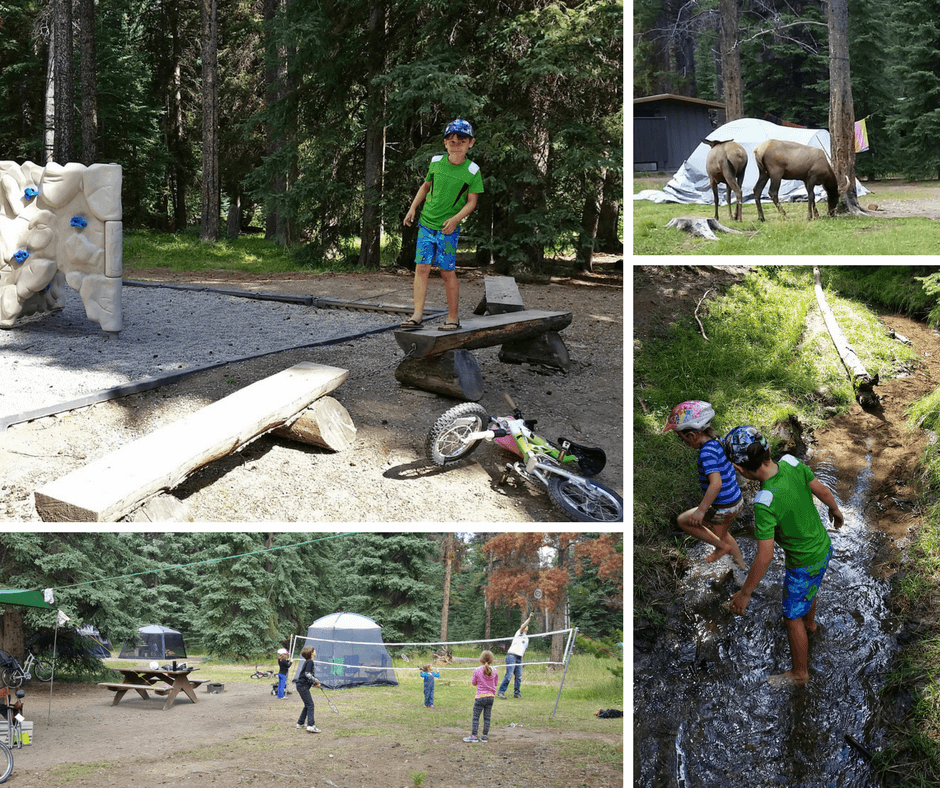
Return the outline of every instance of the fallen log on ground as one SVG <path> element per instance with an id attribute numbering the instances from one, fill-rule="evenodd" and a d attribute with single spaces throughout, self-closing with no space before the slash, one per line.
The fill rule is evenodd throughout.
<path id="1" fill-rule="evenodd" d="M 872 377 L 868 372 L 848 342 L 829 306 L 822 288 L 819 267 L 814 265 L 815 289 L 815 294 L 827 328 L 841 360 L 847 371 L 854 390 L 856 399 L 863 408 L 869 408 L 877 406 L 879 399 L 873 388 L 878 382 L 878 375 Z"/>
<path id="2" fill-rule="evenodd" d="M 357 430 L 350 415 L 343 405 L 332 397 L 324 396 L 317 400 L 305 410 L 293 421 L 273 431 L 274 435 L 337 452 L 344 451 L 354 443 Z"/>

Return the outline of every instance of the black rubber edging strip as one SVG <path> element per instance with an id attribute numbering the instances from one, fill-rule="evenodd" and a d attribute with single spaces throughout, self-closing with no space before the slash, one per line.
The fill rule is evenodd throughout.
<path id="1" fill-rule="evenodd" d="M 171 373 L 99 391 L 74 400 L 33 410 L 10 416 L 0 418 L 0 432 L 14 424 L 26 422 L 139 393 L 177 382 L 189 376 L 220 367 L 252 360 L 279 353 L 308 348 L 334 345 L 399 328 L 401 323 L 394 324 L 358 333 L 316 342 L 282 348 Z"/>
<path id="2" fill-rule="evenodd" d="M 135 280 L 124 280 L 124 284 L 135 287 L 151 288 L 164 288 L 197 292 L 204 292 L 256 300 L 277 301 L 321 308 L 342 308 L 383 313 L 403 314 L 412 312 L 411 307 L 364 303 L 359 301 L 347 301 L 322 297 L 222 289 L 199 285 L 185 285 Z M 445 314 L 446 310 L 430 308 L 426 310 L 427 316 L 431 318 Z"/>

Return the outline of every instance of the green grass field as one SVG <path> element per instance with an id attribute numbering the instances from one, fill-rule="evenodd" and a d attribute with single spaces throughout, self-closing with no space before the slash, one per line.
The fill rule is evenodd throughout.
<path id="1" fill-rule="evenodd" d="M 781 216 L 768 198 L 762 201 L 766 222 L 758 222 L 756 205 L 744 204 L 742 223 L 729 221 L 727 205 L 719 206 L 719 222 L 743 234 L 718 234 L 719 241 L 709 241 L 666 226 L 671 219 L 680 216 L 714 217 L 714 205 L 657 204 L 643 200 L 633 202 L 634 255 L 880 255 L 931 254 L 937 250 L 936 222 L 923 217 L 893 218 L 840 215 L 831 219 L 825 216 L 826 204 L 816 204 L 823 219 L 807 222 L 807 203 L 783 203 L 787 216 Z M 871 194 L 860 197 L 861 205 L 892 199 L 940 199 L 940 191 L 935 182 L 918 184 L 886 182 L 870 185 Z M 634 194 L 645 189 L 661 189 L 668 177 L 635 177 L 633 187 Z"/>

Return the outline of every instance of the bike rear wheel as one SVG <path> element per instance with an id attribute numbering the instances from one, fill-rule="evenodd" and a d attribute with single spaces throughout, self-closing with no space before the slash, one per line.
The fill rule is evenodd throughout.
<path id="1" fill-rule="evenodd" d="M 467 456 L 475 450 L 481 441 L 464 442 L 467 435 L 483 430 L 489 422 L 489 417 L 485 409 L 480 404 L 467 402 L 459 404 L 442 414 L 433 425 L 426 439 L 426 454 L 437 465 L 441 467 L 454 463 Z"/>
<path id="2" fill-rule="evenodd" d="M 53 664 L 45 660 L 36 660 L 31 670 L 31 674 L 41 681 L 48 682 L 52 680 L 53 674 Z"/>
<path id="3" fill-rule="evenodd" d="M 12 751 L 7 745 L 0 742 L 0 783 L 6 782 L 12 773 L 14 764 Z"/>
<path id="4" fill-rule="evenodd" d="M 599 482 L 579 477 L 568 478 L 554 475 L 549 479 L 548 492 L 553 502 L 567 514 L 572 520 L 582 522 L 623 522 L 623 500 L 616 492 Z"/>
<path id="5" fill-rule="evenodd" d="M 19 689 L 22 685 L 24 680 L 24 676 L 21 671 L 9 668 L 4 668 L 0 673 L 0 681 L 3 685 L 12 689 Z"/>

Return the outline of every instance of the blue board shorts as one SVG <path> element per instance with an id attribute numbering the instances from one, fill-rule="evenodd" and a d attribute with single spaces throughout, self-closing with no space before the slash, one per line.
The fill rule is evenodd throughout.
<path id="1" fill-rule="evenodd" d="M 419 222 L 415 261 L 417 265 L 433 265 L 444 271 L 454 271 L 456 264 L 456 253 L 460 230 L 459 226 L 453 233 L 446 235 L 440 231 L 431 230 Z"/>
<path id="2" fill-rule="evenodd" d="M 833 550 L 831 545 L 826 555 L 821 561 L 809 567 L 787 568 L 784 583 L 783 606 L 783 616 L 788 619 L 796 619 L 800 618 L 808 613 L 815 598 L 829 564 Z"/>

